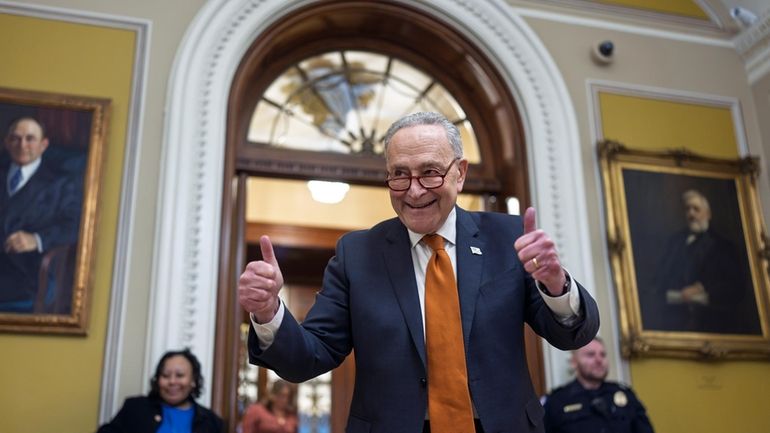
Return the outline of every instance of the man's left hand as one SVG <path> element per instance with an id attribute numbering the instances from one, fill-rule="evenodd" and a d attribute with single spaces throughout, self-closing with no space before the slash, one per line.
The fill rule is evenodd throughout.
<path id="1" fill-rule="evenodd" d="M 544 285 L 551 296 L 558 296 L 563 295 L 566 276 L 560 262 L 557 249 L 553 241 L 542 229 L 538 229 L 536 225 L 536 213 L 534 207 L 528 207 L 523 217 L 524 229 L 524 234 L 516 240 L 514 246 L 521 261 L 524 265 L 524 269 L 532 275 L 532 277 Z"/>

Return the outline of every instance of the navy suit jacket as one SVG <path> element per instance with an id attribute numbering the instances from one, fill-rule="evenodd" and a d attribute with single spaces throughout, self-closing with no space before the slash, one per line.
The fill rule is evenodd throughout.
<path id="1" fill-rule="evenodd" d="M 261 352 L 255 332 L 250 329 L 249 352 L 251 362 L 272 369 L 285 379 L 297 382 L 307 380 L 338 366 L 351 351 L 355 351 L 355 386 L 346 432 L 351 433 L 421 433 L 427 410 L 427 370 L 422 318 L 407 229 L 398 219 L 390 219 L 368 230 L 352 232 L 341 238 L 325 272 L 323 286 L 302 326 L 287 312 L 271 346 Z M 599 326 L 598 310 L 592 297 L 580 285 L 582 320 L 569 327 L 561 325 L 543 301 L 530 275 L 524 270 L 513 246 L 523 229 L 521 217 L 495 213 L 473 213 L 457 208 L 457 276 L 470 391 L 477 414 L 486 432 L 543 432 L 543 410 L 533 390 L 526 363 L 523 326 L 525 322 L 553 345 L 564 350 L 577 348 L 591 341 Z M 483 254 L 472 254 L 471 247 L 477 247 Z"/>
<path id="2" fill-rule="evenodd" d="M 77 243 L 82 203 L 82 181 L 79 176 L 57 172 L 43 160 L 38 169 L 23 187 L 9 198 L 6 182 L 9 165 L 3 165 L 0 169 L 0 239 L 4 242 L 13 233 L 20 230 L 39 234 L 44 252 L 57 246 Z M 29 289 L 37 286 L 37 277 L 42 254 L 37 251 L 7 254 L 0 249 L 0 292 L 4 292 L 6 296 L 0 293 L 0 299 L 9 298 L 9 292 L 23 287 Z"/>

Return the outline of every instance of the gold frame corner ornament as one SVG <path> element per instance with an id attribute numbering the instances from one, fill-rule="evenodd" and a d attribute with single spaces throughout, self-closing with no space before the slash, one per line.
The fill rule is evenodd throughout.
<path id="1" fill-rule="evenodd" d="M 631 149 L 616 141 L 605 140 L 596 144 L 604 192 L 608 250 L 614 285 L 617 295 L 621 335 L 621 354 L 626 357 L 669 357 L 707 360 L 752 359 L 770 360 L 770 248 L 760 206 L 756 182 L 760 165 L 757 158 L 721 159 L 702 156 L 685 149 L 658 152 Z M 703 326 L 694 328 L 657 325 L 649 318 L 673 311 L 665 302 L 659 309 L 650 299 L 663 299 L 652 295 L 661 285 L 651 282 L 667 278 L 665 274 L 656 279 L 648 274 L 665 273 L 665 266 L 652 266 L 651 250 L 664 256 L 666 243 L 650 248 L 657 241 L 643 238 L 640 233 L 660 233 L 661 239 L 672 237 L 670 232 L 665 237 L 662 222 L 656 222 L 656 214 L 669 215 L 667 222 L 676 211 L 681 214 L 682 208 L 673 209 L 675 200 L 682 201 L 677 193 L 701 184 L 706 188 L 714 185 L 728 192 L 719 209 L 711 206 L 712 211 L 732 215 L 734 238 L 740 246 L 737 256 L 741 257 L 745 292 L 753 294 L 754 300 L 735 311 L 751 311 L 750 319 L 752 331 L 740 332 L 731 327 L 721 329 Z M 645 188 L 658 188 L 661 184 L 678 186 L 667 190 L 645 191 Z M 650 203 L 651 209 L 642 200 L 656 195 L 660 198 Z M 651 226 L 643 229 L 636 226 L 640 222 Z M 719 322 L 721 316 L 712 316 L 707 319 Z M 730 311 L 716 309 L 718 305 L 712 302 L 713 311 Z"/>

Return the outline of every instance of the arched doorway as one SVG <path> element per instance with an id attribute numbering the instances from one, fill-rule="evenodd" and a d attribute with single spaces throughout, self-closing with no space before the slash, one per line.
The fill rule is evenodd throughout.
<path id="1" fill-rule="evenodd" d="M 524 204 L 530 203 L 524 135 L 516 105 L 501 75 L 479 47 L 436 17 L 417 8 L 394 2 L 337 1 L 317 3 L 297 10 L 272 24 L 253 41 L 234 75 L 228 106 L 225 176 L 238 180 L 224 192 L 223 219 L 232 223 L 222 229 L 222 243 L 231 245 L 220 265 L 224 282 L 242 270 L 244 261 L 258 259 L 258 252 L 250 254 L 261 233 L 250 234 L 260 226 L 266 233 L 281 236 L 281 232 L 305 230 L 304 243 L 277 242 L 286 260 L 304 249 L 325 249 L 329 257 L 334 251 L 317 238 L 324 237 L 322 229 L 305 226 L 250 224 L 245 218 L 249 178 L 320 179 L 383 187 L 384 161 L 381 152 L 381 139 L 389 123 L 410 111 L 441 111 L 457 124 L 473 157 L 465 190 L 476 198 L 476 210 L 505 211 L 504 198 L 515 197 Z M 239 366 L 245 355 L 236 331 L 245 321 L 229 284 L 220 289 L 213 405 L 236 424 L 242 403 L 237 397 Z M 346 363 L 332 375 L 331 431 L 342 431 L 352 388 L 352 366 Z M 542 354 L 538 339 L 528 331 L 528 358 L 537 392 L 545 391 Z M 321 265 L 316 272 L 299 279 L 290 291 L 289 298 L 304 299 L 304 286 L 311 294 L 320 280 Z M 259 387 L 265 389 L 266 373 L 262 373 L 255 379 Z M 368 100 L 389 102 L 367 104 L 362 91 L 369 91 Z M 301 139 L 295 134 L 312 134 Z"/>
<path id="2" fill-rule="evenodd" d="M 230 323 L 237 303 L 233 298 L 229 304 L 221 295 L 235 286 L 237 263 L 227 273 L 222 265 L 224 258 L 233 256 L 234 242 L 225 232 L 236 236 L 230 216 L 235 202 L 233 192 L 234 156 L 226 154 L 227 109 L 235 72 L 255 38 L 288 13 L 316 2 L 305 0 L 210 0 L 198 13 L 180 47 L 172 73 L 160 175 L 160 194 L 157 224 L 156 255 L 152 278 L 152 306 L 146 360 L 158 359 L 168 347 L 191 347 L 201 360 L 204 376 L 213 378 L 213 386 L 204 390 L 201 402 L 219 408 L 226 384 L 221 380 L 232 373 L 220 358 L 226 355 L 214 347 L 229 343 L 215 332 L 225 327 L 237 328 L 238 323 Z M 502 80 L 519 105 L 529 158 L 531 199 L 538 207 L 540 224 L 548 230 L 559 246 L 564 264 L 588 287 L 594 287 L 589 245 L 590 241 L 585 205 L 582 160 L 574 109 L 561 74 L 537 37 L 515 9 L 502 0 L 426 0 L 421 2 L 393 1 L 441 18 L 445 24 L 475 42 L 497 67 Z M 560 351 L 545 347 L 546 383 L 563 383 L 567 378 L 565 357 Z"/>

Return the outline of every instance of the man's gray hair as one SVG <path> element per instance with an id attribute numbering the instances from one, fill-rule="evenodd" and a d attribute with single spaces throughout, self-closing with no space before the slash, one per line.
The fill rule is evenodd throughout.
<path id="1" fill-rule="evenodd" d="M 438 125 L 444 128 L 449 142 L 456 158 L 462 158 L 463 152 L 459 129 L 443 115 L 435 112 L 418 112 L 403 117 L 392 124 L 386 133 L 383 141 L 386 155 L 388 147 L 393 136 L 401 129 L 421 125 Z"/>

